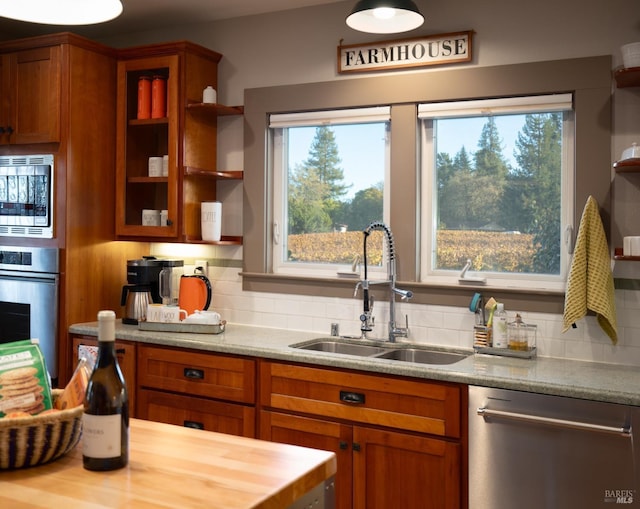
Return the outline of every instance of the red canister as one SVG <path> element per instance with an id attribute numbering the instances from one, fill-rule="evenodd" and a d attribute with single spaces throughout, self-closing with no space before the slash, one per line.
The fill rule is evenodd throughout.
<path id="1" fill-rule="evenodd" d="M 166 80 L 161 76 L 154 76 L 152 83 L 151 108 L 151 118 L 164 118 L 166 115 Z"/>
<path id="2" fill-rule="evenodd" d="M 147 119 L 151 118 L 151 79 L 147 76 L 141 76 L 138 81 L 138 94 L 137 117 L 139 119 Z"/>

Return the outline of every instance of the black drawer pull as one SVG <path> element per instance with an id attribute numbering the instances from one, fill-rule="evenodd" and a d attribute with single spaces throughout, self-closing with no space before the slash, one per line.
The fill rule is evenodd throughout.
<path id="1" fill-rule="evenodd" d="M 188 420 L 183 421 L 183 426 L 189 428 L 204 430 L 204 424 L 200 422 Z"/>
<path id="2" fill-rule="evenodd" d="M 184 369 L 183 373 L 185 378 L 201 380 L 204 379 L 204 371 L 199 369 L 191 368 L 184 368 Z"/>
<path id="3" fill-rule="evenodd" d="M 347 391 L 340 391 L 340 400 L 346 403 L 355 404 L 365 404 L 365 395 L 360 393 L 353 392 Z"/>
<path id="4" fill-rule="evenodd" d="M 125 355 L 126 351 L 124 348 L 117 348 L 116 350 L 116 354 L 119 355 Z"/>

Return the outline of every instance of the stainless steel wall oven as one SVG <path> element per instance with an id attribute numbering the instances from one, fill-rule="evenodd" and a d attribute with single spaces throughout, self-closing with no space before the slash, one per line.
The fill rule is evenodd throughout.
<path id="1" fill-rule="evenodd" d="M 55 383 L 58 376 L 58 340 L 57 335 L 59 291 L 59 250 L 55 248 L 0 246 L 0 344 L 23 339 L 38 338 L 51 376 Z"/>
<path id="2" fill-rule="evenodd" d="M 0 156 L 0 236 L 43 238 L 53 238 L 54 230 L 53 198 L 54 194 L 54 157 L 50 155 L 12 156 Z"/>

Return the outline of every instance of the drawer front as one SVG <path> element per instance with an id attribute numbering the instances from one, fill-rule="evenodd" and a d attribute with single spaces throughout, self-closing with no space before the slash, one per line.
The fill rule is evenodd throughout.
<path id="1" fill-rule="evenodd" d="M 139 392 L 139 416 L 143 419 L 199 429 L 255 438 L 255 409 L 244 405 L 214 401 L 198 398 L 160 392 L 141 388 Z"/>
<path id="2" fill-rule="evenodd" d="M 455 384 L 413 380 L 381 375 L 372 375 L 313 367 L 263 361 L 260 365 L 260 402 L 264 407 L 370 424 L 457 438 L 461 437 L 461 387 Z"/>
<path id="3" fill-rule="evenodd" d="M 255 404 L 255 360 L 236 357 L 183 350 L 153 347 L 141 345 L 138 351 L 138 386 L 145 387 L 242 403 Z"/>

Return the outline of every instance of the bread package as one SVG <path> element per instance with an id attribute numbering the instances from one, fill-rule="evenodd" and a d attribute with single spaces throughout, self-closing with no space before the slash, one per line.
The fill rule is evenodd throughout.
<path id="1" fill-rule="evenodd" d="M 21 340 L 8 343 L 0 344 L 0 418 L 7 414 L 24 413 L 33 415 L 52 408 L 52 403 L 50 381 L 46 366 L 45 360 L 37 340 Z"/>

